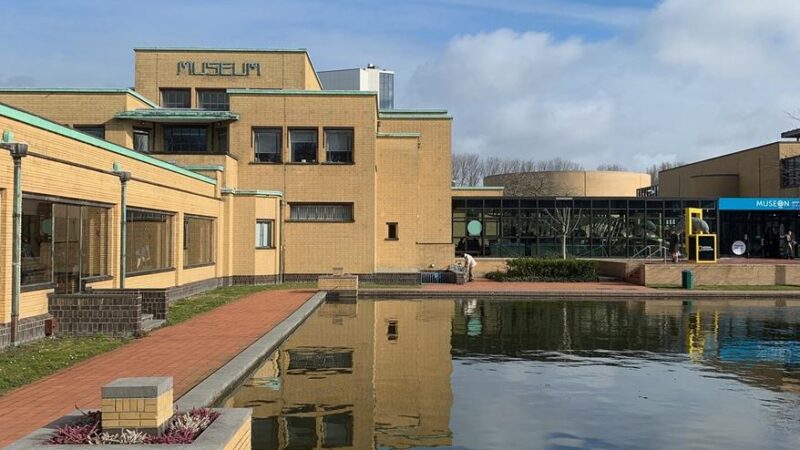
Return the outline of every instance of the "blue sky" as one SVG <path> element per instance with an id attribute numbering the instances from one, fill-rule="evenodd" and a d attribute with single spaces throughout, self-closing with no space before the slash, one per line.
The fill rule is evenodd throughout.
<path id="1" fill-rule="evenodd" d="M 133 46 L 253 47 L 307 47 L 318 70 L 375 64 L 397 70 L 398 107 L 445 107 L 454 114 L 454 151 L 537 159 L 568 157 L 590 167 L 602 163 L 622 163 L 634 169 L 665 160 L 689 161 L 775 140 L 781 130 L 797 125 L 785 113 L 800 109 L 794 78 L 800 66 L 785 56 L 800 51 L 800 3 L 793 0 L 662 0 L 567 1 L 549 0 L 317 1 L 209 1 L 141 0 L 134 3 L 108 0 L 3 0 L 5 45 L 1 47 L 0 85 L 115 87 L 133 85 Z"/>

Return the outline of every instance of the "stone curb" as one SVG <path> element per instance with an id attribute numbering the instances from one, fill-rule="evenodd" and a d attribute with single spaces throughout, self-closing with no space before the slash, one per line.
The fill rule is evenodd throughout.
<path id="1" fill-rule="evenodd" d="M 660 299 L 674 300 L 695 299 L 783 299 L 800 299 L 800 291 L 710 291 L 682 290 L 674 292 L 670 291 L 501 291 L 456 291 L 396 290 L 374 289 L 359 290 L 359 298 L 386 299 L 432 299 L 473 297 L 519 299 L 594 299 L 601 298 L 649 300 Z"/>
<path id="2" fill-rule="evenodd" d="M 251 372 L 255 368 L 262 362 L 298 327 L 309 317 L 326 298 L 326 292 L 319 292 L 315 294 L 288 317 L 242 351 L 223 366 L 217 370 L 178 399 L 176 406 L 178 410 L 189 410 L 196 407 L 209 407 L 241 384 Z"/>

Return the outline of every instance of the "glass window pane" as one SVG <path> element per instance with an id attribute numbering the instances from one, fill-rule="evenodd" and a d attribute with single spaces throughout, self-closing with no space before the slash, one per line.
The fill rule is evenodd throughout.
<path id="1" fill-rule="evenodd" d="M 190 127 L 166 126 L 164 129 L 164 150 L 170 152 L 206 152 L 208 149 L 208 144 L 207 127 Z"/>
<path id="2" fill-rule="evenodd" d="M 134 209 L 129 209 L 127 213 L 126 262 L 126 274 L 156 270 L 172 268 L 172 216 L 168 214 Z"/>
<path id="3" fill-rule="evenodd" d="M 261 128 L 254 130 L 255 161 L 260 162 L 282 162 L 281 129 L 267 129 Z"/>
<path id="4" fill-rule="evenodd" d="M 258 221 L 256 224 L 256 244 L 255 244 L 257 248 L 272 248 L 272 221 Z"/>
<path id="5" fill-rule="evenodd" d="M 351 413 L 345 413 L 323 416 L 323 427 L 324 431 L 323 438 L 323 447 L 327 448 L 344 447 L 351 447 L 353 444 L 353 417 Z"/>
<path id="6" fill-rule="evenodd" d="M 92 277 L 108 275 L 109 255 L 110 251 L 109 246 L 109 238 L 110 226 L 108 208 L 92 207 L 85 206 L 82 208 L 81 245 L 81 277 Z"/>
<path id="7" fill-rule="evenodd" d="M 53 204 L 49 202 L 27 199 L 23 199 L 22 206 L 22 232 L 21 255 L 21 285 L 28 285 L 52 282 L 53 230 Z"/>
<path id="8" fill-rule="evenodd" d="M 317 130 L 290 130 L 290 138 L 292 157 L 292 162 L 311 163 L 317 162 Z"/>
<path id="9" fill-rule="evenodd" d="M 184 219 L 184 267 L 191 266 L 213 264 L 214 260 L 213 255 L 214 244 L 213 227 L 213 219 L 187 216 Z"/>
<path id="10" fill-rule="evenodd" d="M 105 127 L 102 125 L 75 125 L 73 128 L 78 131 L 100 139 L 105 139 Z"/>
<path id="11" fill-rule="evenodd" d="M 198 105 L 199 109 L 226 111 L 229 110 L 229 98 L 227 92 L 224 90 L 198 90 Z"/>
<path id="12" fill-rule="evenodd" d="M 150 130 L 146 129 L 134 129 L 134 150 L 145 153 L 152 151 L 151 144 L 151 137 Z"/>
<path id="13" fill-rule="evenodd" d="M 301 221 L 332 222 L 353 221 L 353 204 L 292 204 L 290 207 L 290 220 Z"/>
<path id="14" fill-rule="evenodd" d="M 348 163 L 353 162 L 353 130 L 325 130 L 325 140 L 327 158 L 327 162 L 331 162 Z"/>
<path id="15" fill-rule="evenodd" d="M 190 89 L 161 89 L 162 99 L 162 107 L 167 108 L 191 108 Z"/>

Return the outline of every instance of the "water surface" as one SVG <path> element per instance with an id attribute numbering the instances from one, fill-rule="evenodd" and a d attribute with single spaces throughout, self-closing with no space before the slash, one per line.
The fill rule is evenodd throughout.
<path id="1" fill-rule="evenodd" d="M 556 449 L 701 448 L 748 449 L 755 448 L 800 449 L 800 302 L 733 302 L 603 301 L 490 301 L 465 299 L 457 300 L 360 300 L 356 303 L 325 303 L 223 404 L 253 408 L 253 449 L 363 448 Z"/>

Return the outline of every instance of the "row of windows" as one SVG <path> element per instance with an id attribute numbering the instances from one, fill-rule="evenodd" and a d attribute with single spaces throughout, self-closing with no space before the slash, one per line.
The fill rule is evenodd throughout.
<path id="1" fill-rule="evenodd" d="M 279 128 L 253 128 L 253 144 L 255 152 L 255 162 L 263 162 L 278 163 L 283 162 L 283 130 Z M 288 132 L 289 136 L 290 161 L 296 163 L 316 163 L 318 152 L 318 129 L 295 129 L 289 128 Z M 354 131 L 350 129 L 324 129 L 326 162 L 335 163 L 353 163 Z"/>
<path id="2" fill-rule="evenodd" d="M 800 156 L 795 156 L 780 160 L 780 178 L 781 188 L 792 188 L 800 186 Z"/>
<path id="3" fill-rule="evenodd" d="M 197 89 L 197 104 L 199 109 L 225 111 L 229 110 L 229 99 L 228 95 L 224 89 Z M 187 88 L 169 88 L 167 89 L 161 89 L 161 105 L 165 108 L 191 108 L 191 89 Z"/>

